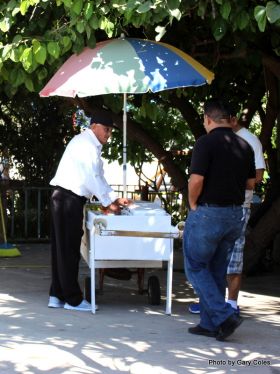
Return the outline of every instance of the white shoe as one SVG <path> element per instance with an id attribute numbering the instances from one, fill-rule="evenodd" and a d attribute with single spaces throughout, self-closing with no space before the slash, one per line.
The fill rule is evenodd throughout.
<path id="1" fill-rule="evenodd" d="M 78 311 L 92 311 L 92 307 L 90 303 L 89 303 L 85 300 L 84 300 L 77 306 L 73 306 L 65 302 L 64 309 Z M 95 304 L 95 308 L 96 312 L 98 310 L 98 306 L 96 305 Z"/>
<path id="2" fill-rule="evenodd" d="M 50 296 L 49 298 L 48 307 L 51 308 L 63 308 L 65 304 L 65 303 L 58 298 L 54 296 Z"/>

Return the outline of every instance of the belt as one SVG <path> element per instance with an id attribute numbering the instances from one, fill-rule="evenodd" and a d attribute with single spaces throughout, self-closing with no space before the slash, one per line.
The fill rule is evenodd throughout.
<path id="1" fill-rule="evenodd" d="M 78 195 L 73 192 L 72 191 L 59 186 L 55 186 L 55 189 L 60 191 L 68 195 L 70 195 L 80 200 L 85 203 L 87 200 L 87 198 L 83 196 Z"/>
<path id="2" fill-rule="evenodd" d="M 200 206 L 213 207 L 241 207 L 241 205 L 235 204 L 222 204 L 206 203 L 201 203 L 197 204 Z"/>

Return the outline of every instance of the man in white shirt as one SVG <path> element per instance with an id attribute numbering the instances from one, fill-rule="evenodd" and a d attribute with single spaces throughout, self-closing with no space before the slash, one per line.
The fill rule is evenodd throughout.
<path id="1" fill-rule="evenodd" d="M 71 140 L 67 146 L 60 162 L 56 173 L 50 184 L 55 187 L 51 197 L 52 228 L 51 235 L 52 278 L 48 307 L 85 311 L 91 311 L 91 306 L 84 298 L 78 280 L 81 240 L 83 233 L 82 227 L 83 223 L 83 208 L 87 200 L 95 196 L 106 210 L 118 214 L 121 207 L 130 204 L 129 200 L 125 198 L 118 198 L 105 179 L 101 154 L 102 146 L 106 144 L 112 133 L 113 121 L 109 115 L 91 116 L 91 125 L 85 130 Z"/>
<path id="2" fill-rule="evenodd" d="M 231 305 L 237 314 L 239 314 L 239 308 L 237 303 L 239 292 L 241 287 L 243 264 L 243 254 L 245 242 L 246 227 L 251 214 L 250 208 L 253 197 L 253 190 L 245 190 L 245 200 L 243 204 L 243 213 L 244 223 L 242 233 L 238 240 L 237 239 L 228 265 L 227 272 L 228 296 L 227 302 Z M 241 126 L 235 114 L 233 114 L 231 120 L 232 127 L 234 132 L 249 143 L 253 149 L 254 153 L 256 173 L 256 184 L 261 183 L 263 178 L 263 174 L 266 167 L 261 143 L 259 139 L 247 129 Z"/>

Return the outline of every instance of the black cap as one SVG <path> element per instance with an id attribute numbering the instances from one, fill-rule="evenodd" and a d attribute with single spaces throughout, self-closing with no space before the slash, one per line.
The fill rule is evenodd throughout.
<path id="1" fill-rule="evenodd" d="M 96 123 L 96 124 L 100 124 L 109 127 L 115 127 L 114 124 L 113 120 L 110 114 L 108 113 L 102 113 L 97 114 L 91 114 L 90 119 L 91 117 L 91 124 Z"/>

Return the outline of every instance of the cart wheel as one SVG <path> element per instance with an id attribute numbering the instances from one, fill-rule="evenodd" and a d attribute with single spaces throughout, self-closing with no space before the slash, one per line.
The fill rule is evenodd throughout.
<path id="1" fill-rule="evenodd" d="M 88 301 L 90 304 L 91 302 L 91 279 L 90 277 L 86 277 L 84 281 L 84 299 Z"/>
<path id="2" fill-rule="evenodd" d="M 148 278 L 148 300 L 151 305 L 159 305 L 161 300 L 161 292 L 159 280 L 157 276 L 152 276 Z"/>

